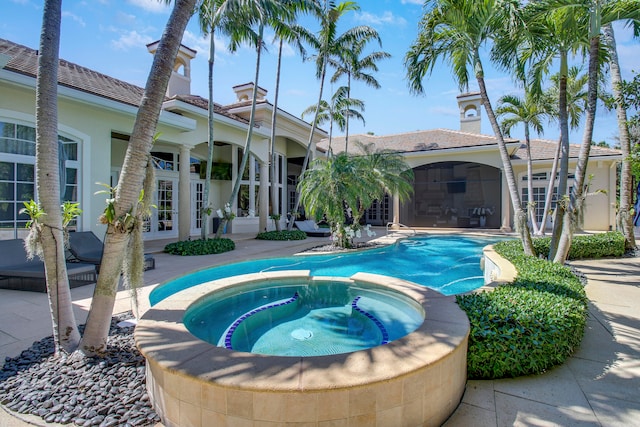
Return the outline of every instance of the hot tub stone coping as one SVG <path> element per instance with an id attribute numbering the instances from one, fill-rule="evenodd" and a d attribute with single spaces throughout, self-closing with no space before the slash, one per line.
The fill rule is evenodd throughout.
<path id="1" fill-rule="evenodd" d="M 308 270 L 255 273 L 212 281 L 183 290 L 151 307 L 140 320 L 135 331 L 136 344 L 141 352 L 152 364 L 175 373 L 195 377 L 204 382 L 214 382 L 221 386 L 243 390 L 304 391 L 348 388 L 384 381 L 417 371 L 444 359 L 466 341 L 469 333 L 469 323 L 466 314 L 458 307 L 453 296 L 445 296 L 433 290 L 397 278 L 367 273 L 359 273 L 348 278 L 317 276 L 316 279 L 356 283 L 365 282 L 397 290 L 418 302 L 425 311 L 425 321 L 414 332 L 387 344 L 350 353 L 307 357 L 288 357 L 238 352 L 204 342 L 191 334 L 181 321 L 190 304 L 209 293 L 245 282 L 268 281 L 287 279 L 312 279 Z"/>

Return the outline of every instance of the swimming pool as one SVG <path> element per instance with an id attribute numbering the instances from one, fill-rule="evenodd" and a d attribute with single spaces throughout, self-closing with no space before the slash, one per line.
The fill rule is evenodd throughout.
<path id="1" fill-rule="evenodd" d="M 369 250 L 347 253 L 271 258 L 253 260 L 224 265 L 194 272 L 160 285 L 153 290 L 149 297 L 152 306 L 169 296 L 177 292 L 205 282 L 235 275 L 270 271 L 293 270 L 309 270 L 312 276 L 326 276 L 349 277 L 358 272 L 372 273 L 395 277 L 413 282 L 435 290 L 445 295 L 454 295 L 477 289 L 485 283 L 480 266 L 482 247 L 505 239 L 499 236 L 428 235 L 430 236 L 417 236 L 401 240 L 392 245 Z"/>

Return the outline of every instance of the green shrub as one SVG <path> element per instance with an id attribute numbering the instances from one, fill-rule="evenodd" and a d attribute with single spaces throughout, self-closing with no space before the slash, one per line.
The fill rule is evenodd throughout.
<path id="1" fill-rule="evenodd" d="M 307 236 L 305 232 L 298 230 L 294 230 L 290 231 L 286 230 L 280 231 L 270 231 L 259 233 L 256 238 L 262 240 L 277 240 L 281 241 L 294 240 L 303 240 L 307 238 Z"/>
<path id="2" fill-rule="evenodd" d="M 622 233 L 613 231 L 604 233 L 589 235 L 580 235 L 574 236 L 570 250 L 567 257 L 569 260 L 584 259 L 591 259 L 607 257 L 618 257 L 623 255 L 625 251 L 625 245 L 624 236 Z M 547 256 L 549 251 L 550 239 L 548 236 L 543 238 L 537 238 L 533 241 L 536 253 L 543 256 Z"/>
<path id="3" fill-rule="evenodd" d="M 235 244 L 232 239 L 224 238 L 220 238 L 218 239 L 194 240 L 182 241 L 171 243 L 165 246 L 164 252 L 171 254 L 184 256 L 199 255 L 216 254 L 231 251 L 235 249 Z"/>
<path id="4" fill-rule="evenodd" d="M 496 244 L 496 251 L 515 265 L 518 275 L 513 283 L 501 286 L 490 292 L 485 292 L 457 297 L 458 303 L 467 314 L 471 325 L 467 363 L 469 378 L 493 379 L 541 373 L 554 366 L 562 363 L 579 347 L 584 331 L 587 313 L 587 297 L 581 282 L 567 267 L 523 254 L 520 241 L 506 241 Z"/>

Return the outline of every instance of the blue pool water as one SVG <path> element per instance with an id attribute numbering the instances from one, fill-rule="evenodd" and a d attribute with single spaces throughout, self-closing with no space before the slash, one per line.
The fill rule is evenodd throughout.
<path id="1" fill-rule="evenodd" d="M 183 320 L 184 324 L 193 335 L 212 344 L 232 350 L 262 354 L 288 356 L 313 356 L 351 352 L 385 344 L 413 332 L 424 320 L 424 311 L 418 303 L 395 290 L 371 284 L 349 284 L 341 281 L 329 280 L 299 280 L 277 282 L 254 282 L 211 293 L 188 308 Z"/>
<path id="2" fill-rule="evenodd" d="M 414 282 L 448 295 L 454 295 L 477 289 L 483 285 L 483 274 L 480 267 L 483 246 L 505 239 L 497 236 L 489 237 L 446 235 L 418 236 L 401 240 L 392 245 L 376 249 L 346 253 L 260 259 L 224 265 L 191 273 L 156 287 L 150 294 L 150 302 L 152 306 L 173 294 L 182 290 L 208 281 L 237 275 L 267 271 L 296 270 L 310 270 L 311 276 L 328 276 L 349 277 L 358 272 L 362 272 L 386 275 Z"/>

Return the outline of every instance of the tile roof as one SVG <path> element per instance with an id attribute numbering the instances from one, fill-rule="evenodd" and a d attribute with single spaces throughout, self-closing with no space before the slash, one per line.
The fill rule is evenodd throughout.
<path id="1" fill-rule="evenodd" d="M 58 73 L 58 80 L 60 85 L 132 106 L 138 107 L 142 98 L 144 89 L 135 85 L 114 78 L 82 66 L 60 59 Z M 11 56 L 11 59 L 3 69 L 35 78 L 37 74 L 37 62 L 38 52 L 28 47 L 14 43 L 8 40 L 0 38 L 0 53 Z M 168 99 L 175 99 L 206 110 L 208 106 L 208 100 L 196 95 L 178 95 Z M 227 111 L 226 107 L 214 103 L 214 112 L 245 123 L 244 119 Z"/>
<path id="2" fill-rule="evenodd" d="M 380 136 L 363 134 L 351 135 L 349 139 L 349 152 L 359 152 L 355 142 L 360 142 L 366 145 L 372 143 L 378 149 L 384 149 L 402 153 L 435 151 L 486 146 L 494 146 L 497 150 L 497 142 L 494 136 L 470 133 L 445 129 L 435 129 Z M 531 139 L 531 155 L 533 160 L 550 160 L 554 159 L 557 142 L 543 139 Z M 590 157 L 606 157 L 619 158 L 621 154 L 619 150 L 615 149 L 591 146 Z M 345 140 L 344 136 L 332 137 L 331 148 L 334 153 L 344 152 Z M 523 142 L 511 158 L 515 161 L 527 159 L 526 147 Z M 570 157 L 578 157 L 581 144 L 570 144 Z M 328 139 L 324 139 L 316 145 L 321 150 L 326 151 L 328 147 Z M 507 139 L 506 143 L 516 143 L 521 141 L 515 139 Z"/>
<path id="3" fill-rule="evenodd" d="M 366 145 L 372 143 L 378 149 L 383 149 L 401 153 L 431 151 L 495 145 L 496 141 L 493 136 L 483 135 L 445 129 L 434 129 L 379 136 L 363 134 L 351 135 L 349 139 L 349 152 L 357 152 L 357 146 L 353 142 L 360 142 Z M 345 147 L 345 137 L 332 137 L 331 147 L 334 153 L 343 152 Z M 318 148 L 328 150 L 328 138 L 318 142 Z M 506 141 L 512 143 L 518 140 L 510 140 Z"/>
<path id="4" fill-rule="evenodd" d="M 549 140 L 539 139 L 531 139 L 531 154 L 532 160 L 551 160 L 554 158 L 556 151 L 558 142 Z M 621 154 L 620 150 L 595 146 L 590 147 L 590 157 L 605 157 L 620 158 Z M 524 142 L 512 157 L 513 160 L 526 160 L 527 158 L 526 147 Z M 581 145 L 579 144 L 570 144 L 570 158 L 578 158 Z"/>

